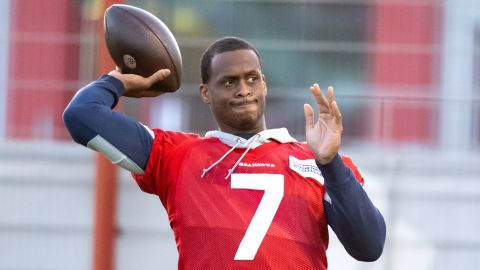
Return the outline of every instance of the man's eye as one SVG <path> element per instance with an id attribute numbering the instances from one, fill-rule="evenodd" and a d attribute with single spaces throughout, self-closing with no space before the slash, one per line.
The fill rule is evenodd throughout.
<path id="1" fill-rule="evenodd" d="M 232 86 L 234 84 L 233 80 L 225 80 L 223 84 L 228 87 L 228 86 Z"/>
<path id="2" fill-rule="evenodd" d="M 253 83 L 257 81 L 257 77 L 256 76 L 252 76 L 248 78 L 247 81 L 249 83 Z"/>

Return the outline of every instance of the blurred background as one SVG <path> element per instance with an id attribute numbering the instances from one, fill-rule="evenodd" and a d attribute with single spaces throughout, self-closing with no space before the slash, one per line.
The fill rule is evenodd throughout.
<path id="1" fill-rule="evenodd" d="M 478 269 L 480 259 L 480 0 L 233 0 L 197 1 L 133 0 L 122 2 L 143 8 L 155 14 L 169 26 L 177 39 L 183 58 L 183 81 L 180 91 L 153 99 L 124 99 L 120 109 L 152 127 L 201 133 L 217 128 L 208 108 L 198 97 L 200 55 L 211 42 L 222 36 L 236 36 L 248 39 L 260 51 L 269 88 L 267 123 L 269 128 L 287 127 L 298 140 L 304 140 L 303 104 L 311 101 L 308 86 L 317 81 L 323 88 L 333 84 L 344 119 L 343 153 L 352 157 L 365 175 L 365 188 L 385 216 L 388 234 L 384 255 L 375 263 L 361 263 L 351 259 L 338 242 L 332 231 L 329 251 L 329 269 Z M 101 178 L 101 159 L 72 141 L 63 125 L 62 112 L 76 91 L 113 67 L 105 52 L 102 21 L 105 7 L 117 1 L 97 0 L 0 0 L 0 270 L 61 269 L 176 269 L 177 255 L 174 239 L 163 208 L 158 198 L 142 193 L 126 171 L 107 169 L 107 180 Z M 98 182 L 111 184 L 102 190 Z"/>

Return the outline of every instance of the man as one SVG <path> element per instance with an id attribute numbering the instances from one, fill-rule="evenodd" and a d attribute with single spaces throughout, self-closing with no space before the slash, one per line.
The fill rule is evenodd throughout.
<path id="1" fill-rule="evenodd" d="M 267 90 L 265 77 L 262 72 L 261 59 L 256 49 L 246 41 L 228 36 L 213 43 L 202 56 L 200 94 L 203 102 L 208 103 L 220 130 L 208 132 L 204 137 L 194 134 L 151 129 L 120 113 L 110 111 L 121 96 L 140 97 L 155 96 L 160 93 L 144 90 L 154 83 L 165 78 L 170 74 L 168 70 L 161 70 L 148 78 L 113 71 L 87 86 L 76 94 L 64 113 L 64 121 L 75 141 L 103 153 L 115 163 L 131 171 L 142 191 L 158 195 L 167 211 L 179 253 L 178 269 L 327 269 L 326 251 L 328 244 L 327 224 L 331 226 L 349 254 L 358 260 L 374 261 L 382 254 L 385 237 L 385 224 L 382 216 L 369 199 L 362 187 L 363 179 L 351 159 L 338 155 L 342 131 L 342 117 L 330 86 L 327 99 L 315 83 L 310 89 L 320 110 L 319 119 L 315 122 L 312 106 L 304 105 L 307 143 L 300 143 L 290 136 L 286 129 L 266 129 L 264 113 Z"/>

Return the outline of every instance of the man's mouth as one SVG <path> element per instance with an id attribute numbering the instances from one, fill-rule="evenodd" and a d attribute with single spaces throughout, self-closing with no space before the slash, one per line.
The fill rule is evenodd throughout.
<path id="1" fill-rule="evenodd" d="M 256 100 L 245 100 L 247 101 L 237 102 L 232 103 L 233 106 L 236 107 L 246 107 L 251 105 L 255 105 L 257 103 Z"/>

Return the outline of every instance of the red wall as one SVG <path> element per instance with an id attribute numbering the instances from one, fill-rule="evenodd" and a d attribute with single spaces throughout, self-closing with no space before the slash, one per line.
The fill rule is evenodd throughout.
<path id="1" fill-rule="evenodd" d="M 7 119 L 7 138 L 66 138 L 66 132 L 61 119 L 62 112 L 77 87 L 78 73 L 79 49 L 80 9 L 77 5 L 80 1 L 61 0 L 37 1 L 25 0 L 11 0 L 11 21 L 9 63 L 9 77 Z"/>
<path id="2" fill-rule="evenodd" d="M 420 95 L 431 94 L 434 78 L 434 59 L 435 31 L 434 27 L 440 25 L 434 0 L 422 1 L 422 5 L 402 5 L 400 1 L 395 4 L 383 4 L 380 0 L 374 9 L 372 41 L 377 48 L 373 54 L 370 63 L 370 75 L 376 90 L 381 95 L 385 94 L 392 95 L 406 95 L 413 94 Z M 377 139 L 392 143 L 428 143 L 437 140 L 434 128 L 436 124 L 432 103 L 424 100 L 400 99 L 390 99 L 382 101 L 382 107 L 377 111 L 374 119 L 379 119 L 379 124 L 375 132 Z"/>

